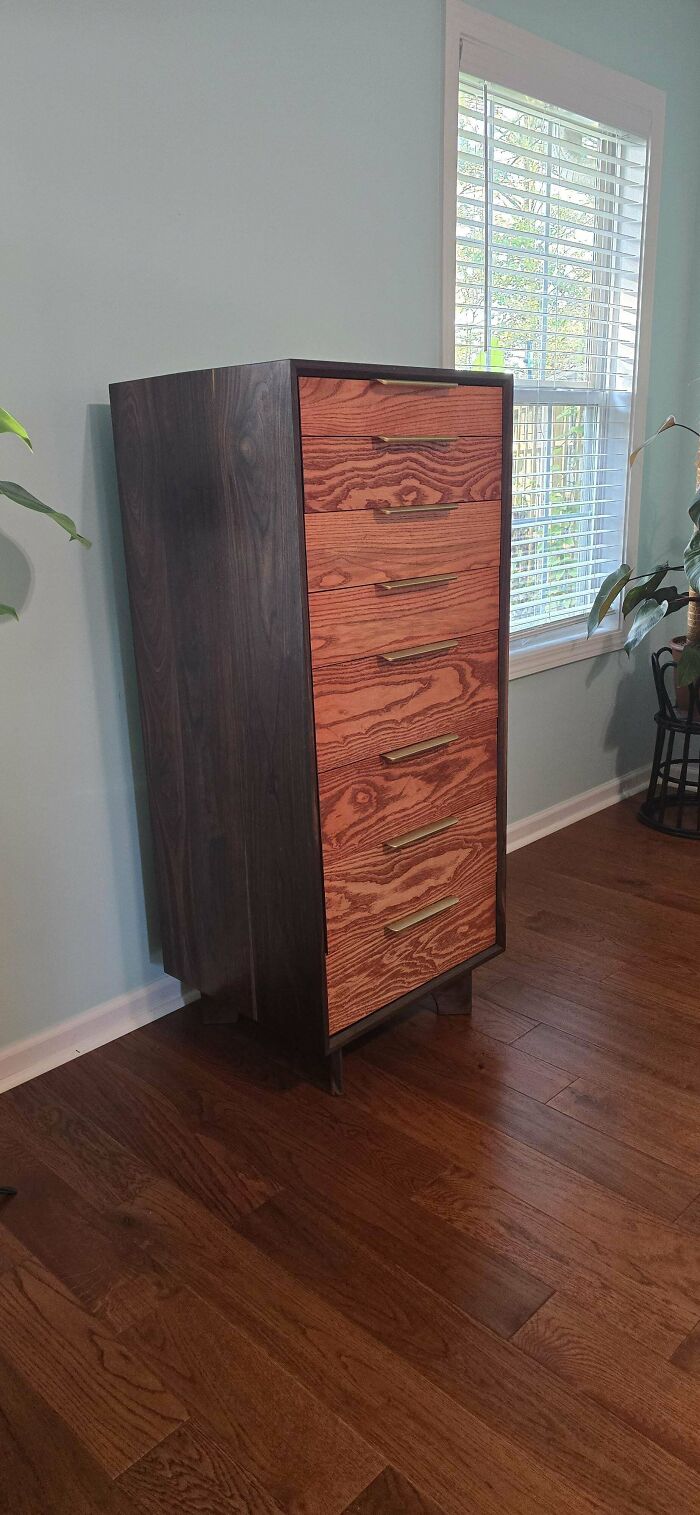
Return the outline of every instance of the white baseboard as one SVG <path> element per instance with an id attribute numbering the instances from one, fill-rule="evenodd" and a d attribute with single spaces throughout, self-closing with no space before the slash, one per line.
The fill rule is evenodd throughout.
<path id="1" fill-rule="evenodd" d="M 165 975 L 155 983 L 108 1001 L 0 1050 L 0 1093 L 163 1016 L 199 997 L 197 991 L 184 991 L 177 981 Z M 644 788 L 648 780 L 648 769 L 638 769 L 509 825 L 507 836 L 508 851 L 512 851 L 607 807 Z"/>
<path id="2" fill-rule="evenodd" d="M 196 991 L 185 992 L 176 980 L 164 975 L 162 979 L 144 987 L 110 1000 L 0 1050 L 0 1092 L 26 1081 L 163 1016 L 198 997 Z"/>
<path id="3" fill-rule="evenodd" d="M 649 776 L 649 767 L 644 767 L 615 778 L 530 816 L 509 824 L 507 830 L 507 850 L 511 852 L 582 819 L 646 788 Z"/>

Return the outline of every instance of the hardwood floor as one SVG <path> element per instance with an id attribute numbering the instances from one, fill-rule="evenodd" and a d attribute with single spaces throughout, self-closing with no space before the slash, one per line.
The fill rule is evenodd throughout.
<path id="1" fill-rule="evenodd" d="M 202 1024 L 193 1006 L 0 1097 L 0 1173 L 20 1190 L 0 1208 L 0 1510 L 8 1515 L 222 1515 L 227 1512 L 303 1515 L 689 1515 L 700 1510 L 700 1012 L 697 989 L 698 850 L 639 827 L 632 801 L 515 853 L 509 864 L 509 951 L 476 973 L 472 1019 L 438 1019 L 426 1005 L 345 1055 L 346 1095 L 334 1100 L 232 1027 Z"/>

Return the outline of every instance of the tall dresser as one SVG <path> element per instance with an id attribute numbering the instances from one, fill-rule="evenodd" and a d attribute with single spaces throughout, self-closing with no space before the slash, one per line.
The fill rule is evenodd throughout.
<path id="1" fill-rule="evenodd" d="M 116 383 L 110 390 L 166 970 L 256 1021 L 264 1033 L 309 1059 L 327 1058 L 333 1086 L 338 1087 L 343 1045 L 430 991 L 439 1003 L 468 1007 L 472 969 L 504 946 L 505 768 L 512 380 L 501 374 L 364 366 L 287 360 Z"/>

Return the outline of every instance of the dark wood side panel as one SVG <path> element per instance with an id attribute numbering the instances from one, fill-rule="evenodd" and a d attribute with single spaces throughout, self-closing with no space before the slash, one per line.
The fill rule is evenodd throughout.
<path id="1" fill-rule="evenodd" d="M 289 362 L 185 374 L 113 386 L 111 392 L 162 920 L 166 968 L 210 993 L 233 991 L 237 1007 L 291 1042 L 320 1050 L 323 1045 L 323 912 L 298 472 L 294 446 L 295 404 Z"/>

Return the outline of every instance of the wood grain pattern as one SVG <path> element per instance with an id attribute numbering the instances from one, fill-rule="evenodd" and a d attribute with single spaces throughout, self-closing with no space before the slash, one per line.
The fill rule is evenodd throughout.
<path id="1" fill-rule="evenodd" d="M 134 1507 L 87 1451 L 83 1442 L 73 1435 L 63 1421 L 29 1386 L 4 1358 L 0 1355 L 0 1508 L 4 1515 L 77 1515 L 134 1515 Z"/>
<path id="2" fill-rule="evenodd" d="M 543 1103 L 561 1076 L 618 1082 L 624 1105 L 673 1121 L 694 1117 L 698 1036 L 695 981 L 673 981 L 668 1005 L 650 990 L 634 930 L 614 957 L 584 955 L 597 974 L 582 975 L 568 939 L 532 929 L 478 974 L 473 1022 L 437 1021 L 425 1008 L 402 1018 L 346 1057 L 346 1098 L 332 1101 L 240 1028 L 202 1025 L 193 1006 L 58 1069 L 0 1098 L 0 1140 L 5 1168 L 21 1175 L 20 1196 L 2 1206 L 0 1308 L 0 1508 L 12 1515 L 126 1515 L 249 1509 L 253 1512 L 411 1510 L 469 1515 L 685 1515 L 699 1508 L 700 1279 L 699 1180 L 660 1164 L 637 1146 L 632 1123 L 623 1142 Z M 614 882 L 620 917 L 650 890 L 690 899 L 696 863 L 672 840 L 641 832 L 630 805 L 589 818 L 557 840 L 557 854 Z M 548 887 L 551 914 L 567 918 L 567 874 L 553 870 L 551 838 L 510 859 L 515 904 Z M 36 1310 L 17 1287 L 18 1273 L 36 1271 L 63 1302 Z M 129 1329 L 118 1339 L 94 1314 L 123 1285 Z M 173 1285 L 143 1312 L 136 1255 Z M 238 1198 L 254 1178 L 257 1207 L 226 1206 L 221 1194 L 239 1172 Z M 34 1258 L 35 1247 L 81 1290 L 80 1305 Z M 575 896 L 593 933 L 597 901 Z M 165 1395 L 187 1421 L 162 1412 Z M 626 990 L 616 984 L 626 962 Z"/>
<path id="3" fill-rule="evenodd" d="M 461 501 L 500 500 L 502 462 L 500 437 L 460 437 L 443 444 L 406 447 L 384 444 L 378 438 L 318 437 L 306 435 L 302 447 L 304 502 L 306 512 L 348 512 L 385 507 L 399 508 Z M 317 521 L 306 521 L 307 541 L 309 529 Z"/>
<path id="4" fill-rule="evenodd" d="M 377 1007 L 410 991 L 492 945 L 495 939 L 495 849 L 490 868 L 485 852 L 471 878 L 459 877 L 459 905 L 396 936 L 388 936 L 381 925 L 371 932 L 357 916 L 348 920 L 344 934 L 337 939 L 327 958 L 329 1024 L 333 1033 L 358 1021 Z M 441 898 L 439 889 L 423 901 Z"/>
<path id="5" fill-rule="evenodd" d="M 414 1090 L 423 1092 L 439 1104 L 459 1111 L 569 1166 L 579 1174 L 665 1218 L 674 1219 L 691 1199 L 696 1183 L 686 1175 L 639 1150 L 591 1128 L 551 1107 L 504 1088 L 496 1101 L 487 1092 L 473 1089 L 454 1064 L 437 1049 L 429 1061 L 398 1033 L 392 1042 L 391 1069 Z M 380 1038 L 362 1053 L 379 1067 L 387 1067 Z"/>
<path id="6" fill-rule="evenodd" d="M 462 892 L 472 894 L 481 877 L 493 877 L 495 870 L 495 799 L 484 801 L 459 817 L 458 823 L 449 829 L 427 837 L 398 852 L 388 852 L 381 843 L 327 859 L 325 866 L 325 881 L 329 955 L 347 942 L 355 931 L 366 932 L 369 940 L 373 928 L 420 909 L 428 900 Z"/>
<path id="7" fill-rule="evenodd" d="M 344 1229 L 296 1196 L 280 1195 L 244 1222 L 245 1234 L 270 1258 L 347 1319 L 348 1325 L 367 1333 L 392 1353 L 397 1353 L 441 1391 L 473 1415 L 477 1415 L 497 1434 L 503 1434 L 540 1458 L 554 1476 L 580 1486 L 593 1500 L 608 1501 L 615 1511 L 638 1515 L 644 1508 L 659 1515 L 677 1515 L 678 1508 L 700 1511 L 700 1488 L 692 1470 L 578 1394 L 553 1374 L 532 1374 L 520 1351 L 469 1321 L 466 1316 L 411 1282 L 407 1277 L 380 1266 L 371 1252 L 353 1249 Z M 642 1488 L 646 1506 L 639 1501 Z"/>
<path id="8" fill-rule="evenodd" d="M 422 436 L 448 436 L 493 437 L 499 435 L 501 428 L 501 392 L 497 386 L 461 384 L 440 388 L 387 387 L 376 379 L 337 378 L 300 376 L 299 393 L 302 436 L 361 436 L 367 438 L 375 435 Z"/>
<path id="9" fill-rule="evenodd" d="M 393 766 L 375 756 L 348 770 L 320 769 L 319 776 L 321 827 L 324 856 L 327 861 L 349 850 L 362 849 L 417 828 L 430 818 L 439 819 L 468 810 L 495 795 L 496 731 L 480 736 L 462 736 L 450 746 L 421 754 Z M 523 1033 L 531 1022 L 512 1020 L 510 1028 L 514 1037 Z M 508 1011 L 500 1012 L 504 1024 L 508 1019 Z"/>
<path id="10" fill-rule="evenodd" d="M 209 993 L 229 992 L 237 1007 L 298 1047 L 320 1047 L 323 1035 L 323 922 L 301 533 L 302 515 L 295 451 L 290 363 L 282 362 L 172 376 L 112 386 L 111 394 L 147 770 L 153 818 L 166 969 Z M 301 872 L 304 892 L 293 886 Z"/>
<path id="11" fill-rule="evenodd" d="M 494 633 L 460 639 L 456 648 L 389 665 L 378 658 L 360 658 L 347 663 L 317 664 L 313 672 L 318 770 L 321 776 L 328 769 L 357 765 L 379 753 L 453 731 L 470 736 L 497 735 L 497 647 Z M 494 751 L 494 783 L 496 774 Z"/>
<path id="12" fill-rule="evenodd" d="M 370 510 L 306 516 L 305 533 L 308 582 L 311 591 L 354 587 L 413 576 L 456 571 L 467 572 L 499 563 L 500 503 L 490 503 L 475 505 L 462 505 L 452 511 L 420 516 L 403 515 L 394 517 Z"/>
<path id="13" fill-rule="evenodd" d="M 476 570 L 473 574 L 459 574 L 453 582 L 389 593 L 374 586 L 341 590 L 316 591 L 309 595 L 310 636 L 314 670 L 325 662 L 345 661 L 443 639 L 497 631 L 499 618 L 499 589 L 497 568 Z"/>
<path id="14" fill-rule="evenodd" d="M 295 1490 L 295 1505 L 312 1515 L 340 1515 L 349 1499 L 377 1473 L 382 1459 L 353 1432 L 320 1406 L 318 1401 L 261 1349 L 190 1292 L 182 1292 L 140 1326 L 136 1337 L 126 1338 L 179 1399 L 186 1403 L 255 1485 L 264 1487 L 282 1509 L 289 1509 L 289 1489 Z"/>
<path id="15" fill-rule="evenodd" d="M 517 1346 L 590 1399 L 612 1413 L 686 1465 L 700 1472 L 700 1386 L 669 1364 L 659 1361 L 653 1354 L 630 1342 L 622 1331 L 604 1330 L 568 1299 L 554 1295 L 515 1335 Z"/>
<path id="16" fill-rule="evenodd" d="M 185 1409 L 147 1368 L 120 1343 L 117 1337 L 84 1312 L 70 1294 L 37 1262 L 30 1262 L 0 1279 L 0 1331 L 3 1353 L 45 1402 L 63 1419 L 107 1473 L 115 1477 L 187 1418 Z"/>
<path id="17" fill-rule="evenodd" d="M 280 1508 L 266 1490 L 249 1475 L 224 1451 L 215 1438 L 198 1425 L 188 1424 L 178 1429 L 144 1458 L 119 1477 L 118 1486 L 131 1502 L 130 1508 L 146 1515 L 225 1515 L 281 1515 Z"/>
<path id="18" fill-rule="evenodd" d="M 422 1494 L 400 1474 L 388 1467 L 347 1508 L 345 1515 L 441 1515 L 440 1509 L 435 1502 Z"/>

